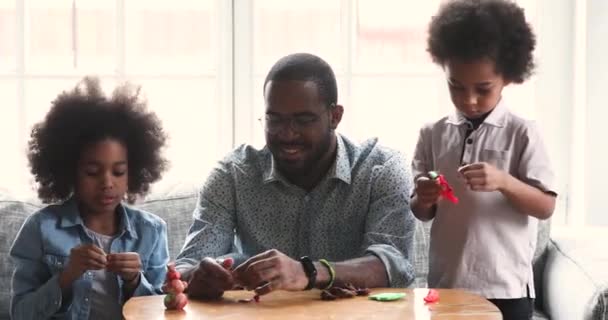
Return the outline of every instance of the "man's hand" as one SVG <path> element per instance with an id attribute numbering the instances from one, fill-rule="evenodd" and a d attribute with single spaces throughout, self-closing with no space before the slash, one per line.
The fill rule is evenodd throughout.
<path id="1" fill-rule="evenodd" d="M 141 274 L 142 265 L 139 254 L 135 252 L 125 252 L 123 253 L 113 253 L 107 255 L 107 270 L 115 273 L 121 277 L 124 281 L 130 284 L 135 284 L 139 282 L 139 278 Z"/>
<path id="2" fill-rule="evenodd" d="M 187 288 L 187 292 L 190 297 L 205 299 L 217 299 L 221 297 L 226 290 L 233 289 L 235 282 L 232 274 L 230 270 L 231 265 L 226 265 L 224 266 L 214 259 L 209 257 L 203 259 L 192 273 Z"/>
<path id="3" fill-rule="evenodd" d="M 308 279 L 300 262 L 291 258 L 277 250 L 273 249 L 254 256 L 239 266 L 234 270 L 234 274 L 238 282 L 249 290 L 255 290 L 257 294 L 262 295 L 266 294 L 275 290 L 300 291 L 305 289 L 308 283 Z"/>
<path id="4" fill-rule="evenodd" d="M 499 191 L 503 189 L 506 181 L 506 173 L 498 169 L 494 166 L 488 163 L 482 162 L 466 165 L 459 168 L 458 171 L 464 178 L 470 189 L 474 191 L 483 191 L 488 192 L 495 191 Z"/>
<path id="5" fill-rule="evenodd" d="M 70 252 L 69 261 L 67 265 L 59 277 L 61 289 L 66 289 L 71 286 L 72 282 L 79 278 L 86 270 L 98 270 L 106 268 L 107 262 L 106 255 L 102 249 L 92 244 L 85 244 L 72 248 Z"/>

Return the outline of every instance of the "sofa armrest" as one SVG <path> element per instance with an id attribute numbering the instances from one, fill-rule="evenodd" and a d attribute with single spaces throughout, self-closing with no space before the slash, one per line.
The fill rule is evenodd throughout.
<path id="1" fill-rule="evenodd" d="M 553 320 L 592 319 L 608 319 L 608 247 L 608 230 L 601 232 L 587 230 L 581 231 L 571 231 L 559 233 L 553 237 L 553 245 L 550 250 L 544 272 L 543 290 L 544 294 L 544 309 Z"/>

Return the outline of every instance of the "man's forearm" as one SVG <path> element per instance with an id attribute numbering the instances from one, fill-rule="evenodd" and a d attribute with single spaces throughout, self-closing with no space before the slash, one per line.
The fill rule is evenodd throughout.
<path id="1" fill-rule="evenodd" d="M 342 286 L 347 283 L 350 283 L 357 287 L 373 288 L 376 287 L 386 287 L 390 286 L 388 277 L 385 266 L 380 259 L 373 255 L 368 256 L 335 263 L 331 263 L 335 271 L 336 277 L 334 281 L 334 286 Z M 318 262 L 314 262 L 318 273 L 317 276 L 316 287 L 320 289 L 327 287 L 330 280 L 330 274 L 326 266 Z"/>

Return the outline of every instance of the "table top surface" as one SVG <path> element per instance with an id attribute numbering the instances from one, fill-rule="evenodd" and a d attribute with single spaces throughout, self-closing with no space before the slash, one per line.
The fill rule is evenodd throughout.
<path id="1" fill-rule="evenodd" d="M 439 302 L 427 304 L 423 300 L 429 289 L 399 289 L 377 288 L 372 290 L 372 294 L 386 292 L 405 292 L 406 296 L 402 300 L 383 302 L 371 300 L 364 296 L 328 301 L 320 300 L 320 290 L 293 292 L 278 291 L 261 297 L 260 302 L 239 302 L 239 299 L 251 299 L 254 293 L 246 291 L 228 291 L 220 301 L 206 301 L 190 300 L 184 310 L 166 310 L 163 303 L 164 295 L 131 298 L 124 306 L 123 315 L 128 320 L 172 320 L 216 318 L 221 319 L 287 319 L 291 320 L 302 319 L 414 319 L 446 319 L 497 320 L 502 319 L 500 312 L 492 303 L 480 296 L 465 291 L 453 289 L 439 289 Z"/>

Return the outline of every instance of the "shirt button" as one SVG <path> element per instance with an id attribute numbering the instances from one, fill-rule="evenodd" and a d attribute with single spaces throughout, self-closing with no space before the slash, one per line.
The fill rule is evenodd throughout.
<path id="1" fill-rule="evenodd" d="M 472 144 L 473 143 L 473 139 L 472 138 L 468 138 L 466 141 L 467 144 Z"/>
<path id="2" fill-rule="evenodd" d="M 87 302 L 90 300 L 87 298 L 84 299 L 86 303 Z"/>

